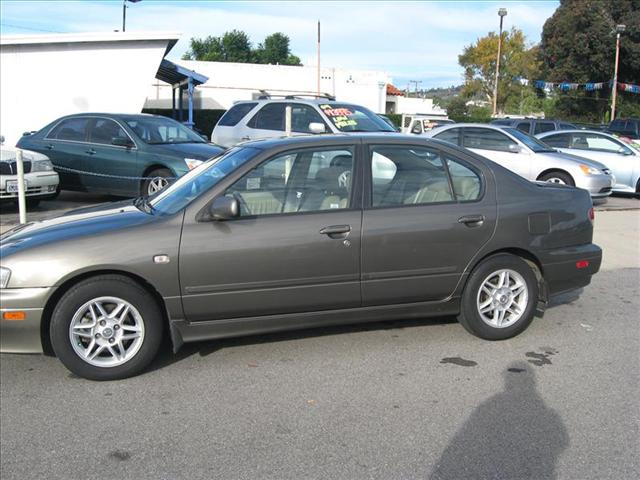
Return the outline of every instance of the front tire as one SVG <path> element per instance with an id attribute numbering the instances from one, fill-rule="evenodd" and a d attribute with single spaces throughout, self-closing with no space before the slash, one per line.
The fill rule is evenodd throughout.
<path id="1" fill-rule="evenodd" d="M 575 182 L 572 177 L 568 174 L 564 172 L 558 171 L 554 171 L 545 174 L 540 177 L 539 180 L 546 182 L 558 184 L 563 184 L 573 186 L 575 186 Z"/>
<path id="2" fill-rule="evenodd" d="M 55 354 L 70 371 L 84 378 L 92 380 L 115 380 L 133 376 L 141 372 L 156 356 L 162 339 L 163 327 L 163 318 L 161 310 L 153 296 L 132 279 L 118 275 L 103 275 L 82 281 L 65 293 L 55 307 L 50 327 L 50 337 Z"/>
<path id="3" fill-rule="evenodd" d="M 158 168 L 145 175 L 149 179 L 142 181 L 140 194 L 144 196 L 150 196 L 160 191 L 168 186 L 173 175 L 169 169 L 163 168 Z"/>
<path id="4" fill-rule="evenodd" d="M 533 319 L 538 298 L 538 282 L 532 269 L 522 258 L 509 254 L 499 254 L 488 258 L 475 268 L 468 280 L 464 290 L 461 302 L 461 312 L 458 319 L 465 329 L 474 335 L 487 340 L 500 340 L 513 337 L 524 331 Z"/>

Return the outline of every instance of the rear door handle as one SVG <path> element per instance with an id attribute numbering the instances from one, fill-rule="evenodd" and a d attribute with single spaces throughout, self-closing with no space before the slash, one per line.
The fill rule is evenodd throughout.
<path id="1" fill-rule="evenodd" d="M 458 223 L 462 223 L 470 227 L 479 226 L 483 223 L 485 219 L 484 215 L 466 215 L 468 216 L 463 216 L 458 219 Z"/>
<path id="2" fill-rule="evenodd" d="M 97 153 L 94 149 L 90 149 L 86 151 L 87 154 L 92 155 L 93 155 Z"/>
<path id="3" fill-rule="evenodd" d="M 319 233 L 324 235 L 328 235 L 331 238 L 342 238 L 351 232 L 351 225 L 334 225 L 332 226 L 328 226 L 321 229 Z"/>

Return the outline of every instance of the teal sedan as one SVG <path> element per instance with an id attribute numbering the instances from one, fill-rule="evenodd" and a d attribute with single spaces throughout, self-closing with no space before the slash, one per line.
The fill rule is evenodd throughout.
<path id="1" fill-rule="evenodd" d="M 123 196 L 152 195 L 166 186 L 174 179 L 181 176 L 205 161 L 220 154 L 224 149 L 217 145 L 209 143 L 198 134 L 176 121 L 166 117 L 143 114 L 113 114 L 87 113 L 67 116 L 58 119 L 36 132 L 26 133 L 15 146 L 45 154 L 49 157 L 60 177 L 60 189 L 92 192 Z"/>

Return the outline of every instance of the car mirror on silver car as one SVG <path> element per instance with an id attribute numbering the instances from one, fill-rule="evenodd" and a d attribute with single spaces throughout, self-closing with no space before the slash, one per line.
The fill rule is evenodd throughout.
<path id="1" fill-rule="evenodd" d="M 522 152 L 522 148 L 520 145 L 516 144 L 509 144 L 508 148 L 509 152 L 514 153 L 520 153 Z"/>
<path id="2" fill-rule="evenodd" d="M 223 221 L 232 219 L 238 217 L 240 212 L 239 204 L 237 199 L 229 196 L 222 196 L 216 198 L 211 204 L 209 208 L 209 212 L 211 220 Z"/>
<path id="3" fill-rule="evenodd" d="M 310 122 L 308 126 L 309 131 L 314 134 L 319 134 L 324 133 L 326 132 L 326 128 L 324 124 L 319 122 Z"/>
<path id="4" fill-rule="evenodd" d="M 631 150 L 623 147 L 620 147 L 617 152 L 619 154 L 627 156 L 632 155 L 633 153 Z"/>

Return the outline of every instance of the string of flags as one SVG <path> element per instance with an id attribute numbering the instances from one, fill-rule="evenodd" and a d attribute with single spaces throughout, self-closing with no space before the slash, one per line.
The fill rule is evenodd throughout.
<path id="1" fill-rule="evenodd" d="M 513 80 L 518 82 L 525 87 L 531 83 L 536 88 L 550 90 L 558 88 L 560 90 L 565 92 L 575 90 L 582 89 L 586 91 L 596 91 L 612 87 L 614 81 L 604 82 L 570 83 L 571 82 L 547 82 L 543 80 L 537 80 L 533 81 L 520 77 L 513 77 Z M 618 90 L 637 94 L 640 94 L 640 85 L 631 84 L 627 83 L 617 82 L 617 86 Z"/>

